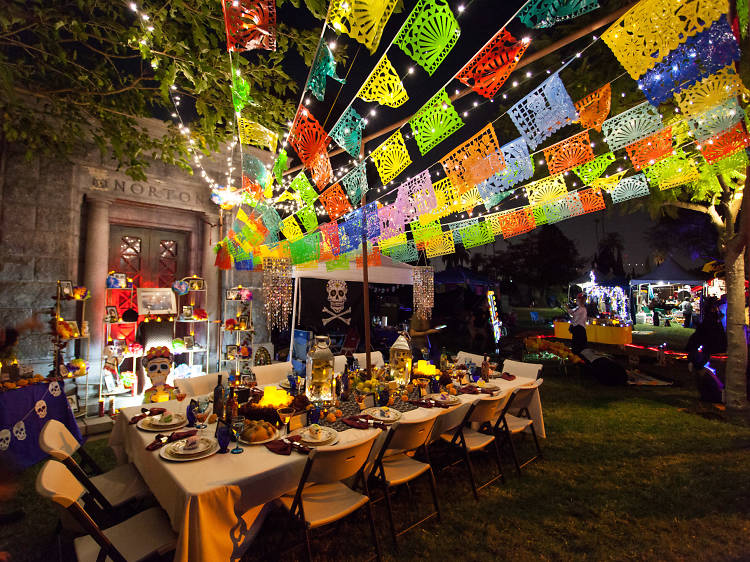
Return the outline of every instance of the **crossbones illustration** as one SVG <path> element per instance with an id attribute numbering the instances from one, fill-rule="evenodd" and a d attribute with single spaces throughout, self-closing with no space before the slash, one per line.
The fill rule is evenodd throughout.
<path id="1" fill-rule="evenodd" d="M 351 322 L 351 318 L 344 318 L 344 315 L 350 315 L 351 311 L 351 307 L 344 309 L 347 295 L 347 286 L 345 281 L 337 280 L 329 280 L 326 289 L 328 298 L 331 308 L 323 307 L 322 312 L 329 314 L 330 316 L 322 320 L 324 326 L 337 319 L 343 322 L 348 326 Z"/>
<path id="2" fill-rule="evenodd" d="M 349 307 L 337 314 L 326 307 L 323 307 L 322 311 L 329 314 L 330 316 L 322 320 L 324 326 L 336 319 L 337 319 L 345 323 L 347 326 L 350 325 L 351 319 L 349 318 L 344 318 L 344 315 L 347 315 L 351 313 L 351 307 Z"/>

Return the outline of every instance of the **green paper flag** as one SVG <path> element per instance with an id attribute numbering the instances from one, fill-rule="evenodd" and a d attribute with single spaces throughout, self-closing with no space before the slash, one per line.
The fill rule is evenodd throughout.
<path id="1" fill-rule="evenodd" d="M 314 62 L 312 68 L 309 81 L 307 87 L 319 101 L 323 101 L 325 94 L 327 77 L 330 77 L 342 84 L 346 81 L 336 75 L 336 62 L 328 45 L 324 41 L 319 48 Z"/>
<path id="2" fill-rule="evenodd" d="M 432 75 L 442 62 L 458 40 L 460 33 L 460 28 L 446 0 L 420 0 L 411 13 L 405 25 L 395 41 L 401 50 Z"/>
<path id="3" fill-rule="evenodd" d="M 231 89 L 234 108 L 236 113 L 240 113 L 245 106 L 248 105 L 253 104 L 253 100 L 249 94 L 250 88 L 248 83 L 240 74 L 239 68 L 233 66 L 232 71 L 232 85 Z"/>
<path id="4" fill-rule="evenodd" d="M 286 171 L 287 167 L 288 158 L 286 150 L 282 149 L 279 153 L 274 163 L 273 168 L 273 173 L 276 178 L 278 184 L 281 185 L 283 177 L 283 172 Z"/>
<path id="5" fill-rule="evenodd" d="M 425 154 L 446 138 L 463 126 L 463 122 L 453 107 L 444 88 L 426 103 L 412 118 L 409 122 L 421 154 Z"/>

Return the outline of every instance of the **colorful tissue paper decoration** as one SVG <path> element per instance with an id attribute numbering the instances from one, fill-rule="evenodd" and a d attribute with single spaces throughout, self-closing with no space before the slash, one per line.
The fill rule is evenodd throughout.
<path id="1" fill-rule="evenodd" d="M 685 116 L 694 117 L 713 108 L 728 99 L 745 93 L 746 89 L 736 73 L 732 64 L 693 85 L 678 92 L 674 97 L 680 110 Z"/>
<path id="2" fill-rule="evenodd" d="M 489 99 L 495 96 L 512 72 L 530 44 L 529 40 L 516 40 L 505 28 L 501 28 L 486 46 L 477 53 L 472 59 L 459 73 L 456 78 L 482 96 Z"/>
<path id="3" fill-rule="evenodd" d="M 344 33 L 367 47 L 372 55 L 377 48 L 381 38 L 383 30 L 397 3 L 397 0 L 333 0 L 328 10 L 328 19 L 333 28 L 339 33 Z"/>
<path id="4" fill-rule="evenodd" d="M 440 223 L 437 219 L 428 223 L 423 224 L 418 221 L 412 221 L 409 225 L 414 241 L 418 243 L 422 243 L 437 236 L 441 235 L 443 231 Z"/>
<path id="5" fill-rule="evenodd" d="M 335 183 L 322 193 L 319 198 L 331 220 L 334 221 L 348 212 L 352 209 L 351 205 L 343 189 L 339 183 Z"/>
<path id="6" fill-rule="evenodd" d="M 318 260 L 320 253 L 320 243 L 321 235 L 319 231 L 307 235 L 298 240 L 291 243 L 290 248 L 292 264 L 295 265 Z"/>
<path id="7" fill-rule="evenodd" d="M 650 191 L 648 183 L 643 172 L 632 176 L 621 179 L 615 188 L 609 192 L 613 202 L 615 204 L 643 196 L 650 195 Z"/>
<path id="8" fill-rule="evenodd" d="M 309 167 L 311 171 L 312 179 L 318 189 L 321 190 L 327 186 L 333 174 L 332 168 L 327 150 L 322 150 L 316 154 L 309 163 Z"/>
<path id="9" fill-rule="evenodd" d="M 652 134 L 662 129 L 662 118 L 658 111 L 646 101 L 606 120 L 603 124 L 602 131 L 610 150 L 615 151 Z"/>
<path id="10" fill-rule="evenodd" d="M 242 167 L 243 175 L 247 177 L 250 181 L 254 182 L 263 189 L 272 181 L 272 176 L 265 163 L 255 156 L 248 154 L 242 154 Z"/>
<path id="11" fill-rule="evenodd" d="M 320 152 L 326 149 L 331 140 L 317 120 L 304 106 L 300 106 L 294 120 L 289 139 L 289 141 L 297 153 L 304 165 L 308 166 Z"/>
<path id="12" fill-rule="evenodd" d="M 583 189 L 576 192 L 583 207 L 583 213 L 589 213 L 605 209 L 605 204 L 602 192 L 599 190 L 592 188 Z"/>
<path id="13" fill-rule="evenodd" d="M 651 166 L 645 168 L 645 175 L 649 184 L 663 190 L 694 182 L 699 179 L 699 173 L 693 161 L 687 157 L 683 150 L 679 149 L 675 154 L 660 161 Z"/>
<path id="14" fill-rule="evenodd" d="M 420 215 L 430 212 L 436 207 L 437 203 L 436 197 L 431 180 L 429 170 L 425 170 L 416 176 L 399 185 L 398 195 L 395 203 L 400 209 L 403 217 L 405 221 L 410 222 L 417 219 Z"/>
<path id="15" fill-rule="evenodd" d="M 611 85 L 608 83 L 591 93 L 575 103 L 575 108 L 578 113 L 578 121 L 582 127 L 595 129 L 601 131 L 603 122 L 605 121 L 611 110 Z"/>
<path id="16" fill-rule="evenodd" d="M 276 0 L 223 0 L 222 5 L 224 16 L 228 51 L 246 51 L 257 49 L 276 50 Z"/>
<path id="17" fill-rule="evenodd" d="M 746 169 L 750 164 L 746 151 L 740 151 L 726 157 L 722 158 L 710 166 L 715 174 L 727 175 L 740 179 L 744 179 L 746 175 Z"/>
<path id="18" fill-rule="evenodd" d="M 626 150 L 635 169 L 639 170 L 645 166 L 653 165 L 656 162 L 672 154 L 672 127 L 668 127 L 641 140 L 626 146 Z"/>
<path id="19" fill-rule="evenodd" d="M 416 142 L 422 156 L 463 126 L 463 122 L 454 108 L 444 88 L 426 103 L 409 121 Z"/>
<path id="20" fill-rule="evenodd" d="M 371 153 L 371 157 L 376 166 L 382 182 L 385 185 L 399 175 L 412 162 L 404 141 L 401 131 L 399 129 Z"/>
<path id="21" fill-rule="evenodd" d="M 375 201 L 367 204 L 362 207 L 364 215 L 364 226 L 366 233 L 366 238 L 369 240 L 377 239 L 381 235 L 380 224 L 380 220 L 378 212 L 378 203 Z"/>
<path id="22" fill-rule="evenodd" d="M 567 193 L 567 188 L 562 174 L 554 176 L 550 176 L 526 185 L 525 190 L 530 204 L 535 205 L 551 201 L 563 196 Z"/>
<path id="23" fill-rule="evenodd" d="M 515 185 L 532 177 L 534 173 L 534 166 L 533 161 L 529 154 L 527 145 L 523 138 L 519 138 L 501 147 L 501 151 L 506 165 L 504 169 L 485 180 L 477 184 L 478 192 L 486 204 L 493 205 L 492 201 L 496 199 L 498 194 L 508 190 Z"/>
<path id="24" fill-rule="evenodd" d="M 291 242 L 298 240 L 304 235 L 294 215 L 290 215 L 281 221 L 280 229 L 282 234 Z"/>
<path id="25" fill-rule="evenodd" d="M 507 239 L 533 230 L 535 226 L 534 216 L 532 210 L 527 207 L 497 215 L 500 223 L 500 228 L 503 238 Z M 491 226 L 494 232 L 496 228 Z"/>
<path id="26" fill-rule="evenodd" d="M 408 99 L 408 95 L 400 78 L 386 55 L 383 55 L 377 66 L 373 70 L 359 91 L 357 97 L 368 102 L 374 102 L 391 107 L 398 107 L 404 104 Z"/>
<path id="27" fill-rule="evenodd" d="M 401 245 L 390 248 L 387 254 L 392 260 L 404 263 L 415 261 L 419 258 L 418 251 L 414 242 L 409 240 L 406 244 Z"/>
<path id="28" fill-rule="evenodd" d="M 324 41 L 319 45 L 317 53 L 310 72 L 310 76 L 307 84 L 307 88 L 319 101 L 323 101 L 325 95 L 327 78 L 329 77 L 344 85 L 345 80 L 337 76 L 336 69 L 336 62 L 332 53 L 328 45 Z"/>
<path id="29" fill-rule="evenodd" d="M 527 27 L 536 29 L 552 27 L 559 22 L 578 17 L 599 8 L 599 4 L 598 0 L 531 0 L 523 5 L 522 9 L 518 15 L 519 20 L 523 22 Z"/>
<path id="30" fill-rule="evenodd" d="M 460 28 L 446 0 L 419 0 L 395 40 L 395 44 L 415 62 L 427 71 L 429 75 L 433 74 L 453 47 L 460 36 Z"/>
<path id="31" fill-rule="evenodd" d="M 319 226 L 322 237 L 321 242 L 321 259 L 325 257 L 329 258 L 340 255 L 339 232 L 338 224 L 334 221 Z"/>
<path id="32" fill-rule="evenodd" d="M 236 67 L 232 67 L 232 86 L 231 88 L 233 105 L 236 113 L 240 113 L 246 105 L 250 105 L 254 102 L 250 96 L 250 88 L 249 84 L 241 75 L 240 69 Z"/>
<path id="33" fill-rule="evenodd" d="M 292 266 L 290 258 L 263 258 L 263 288 L 265 300 L 266 323 L 269 330 L 284 330 L 288 325 L 288 319 L 292 309 L 293 284 L 292 279 Z"/>
<path id="34" fill-rule="evenodd" d="M 288 162 L 288 157 L 287 153 L 285 149 L 281 149 L 278 153 L 277 157 L 272 168 L 272 172 L 277 181 L 280 186 L 283 178 L 283 173 L 286 171 Z"/>
<path id="35" fill-rule="evenodd" d="M 612 152 L 608 152 L 599 156 L 588 162 L 573 168 L 573 172 L 581 179 L 584 184 L 588 184 L 602 175 L 606 170 L 608 166 L 616 160 L 615 156 Z"/>
<path id="36" fill-rule="evenodd" d="M 339 146 L 352 156 L 356 158 L 360 156 L 362 134 L 365 124 L 365 120 L 350 106 L 337 122 L 335 126 L 331 129 L 330 136 Z"/>
<path id="37" fill-rule="evenodd" d="M 272 152 L 276 152 L 278 140 L 278 135 L 260 124 L 250 121 L 244 118 L 240 118 L 238 127 L 239 133 L 239 139 L 242 144 L 248 144 L 267 148 Z"/>
<path id="38" fill-rule="evenodd" d="M 304 172 L 300 172 L 292 181 L 289 186 L 290 191 L 298 193 L 300 198 L 308 205 L 312 205 L 318 198 L 318 194 L 310 183 Z"/>
<path id="39" fill-rule="evenodd" d="M 374 246 L 369 249 L 367 253 L 367 257 L 368 267 L 374 266 L 378 266 L 382 264 L 382 257 L 381 250 L 379 246 Z M 363 268 L 364 264 L 364 258 L 360 255 L 355 258 L 356 268 Z"/>
<path id="40" fill-rule="evenodd" d="M 701 152 L 708 163 L 712 164 L 716 161 L 744 149 L 750 144 L 750 140 L 744 126 L 741 122 L 731 128 L 709 139 L 697 147 Z"/>
<path id="41" fill-rule="evenodd" d="M 725 14 L 707 29 L 689 38 L 646 73 L 638 81 L 639 87 L 651 104 L 656 106 L 667 101 L 676 93 L 739 59 L 740 55 L 739 45 Z"/>
<path id="42" fill-rule="evenodd" d="M 738 103 L 736 98 L 731 98 L 720 104 L 688 120 L 688 125 L 694 137 L 698 141 L 704 141 L 730 128 L 735 124 L 741 121 L 744 116 L 744 112 Z"/>
<path id="43" fill-rule="evenodd" d="M 298 210 L 296 214 L 299 221 L 300 221 L 307 232 L 310 232 L 316 229 L 318 225 L 317 215 L 314 208 L 309 206 L 305 205 Z"/>
<path id="44" fill-rule="evenodd" d="M 554 175 L 565 172 L 594 159 L 594 154 L 589 137 L 588 130 L 584 131 L 548 147 L 543 150 L 550 175 Z"/>
<path id="45" fill-rule="evenodd" d="M 539 144 L 553 133 L 579 118 L 576 109 L 561 80 L 558 73 L 554 73 L 539 86 L 510 108 L 508 113 L 519 132 L 531 148 L 535 149 Z"/>
<path id="46" fill-rule="evenodd" d="M 490 243 L 494 241 L 494 237 L 487 223 L 483 221 L 460 229 L 461 242 L 466 249 Z"/>
<path id="47" fill-rule="evenodd" d="M 380 236 L 381 240 L 388 239 L 403 233 L 404 229 L 405 221 L 400 207 L 394 201 L 394 203 L 380 207 L 378 211 L 378 215 L 380 222 Z"/>
<path id="48" fill-rule="evenodd" d="M 448 231 L 425 241 L 424 244 L 426 257 L 431 258 L 451 254 L 455 252 L 455 244 L 452 233 Z"/>
<path id="49" fill-rule="evenodd" d="M 363 161 L 354 166 L 340 181 L 346 191 L 349 200 L 355 204 L 359 204 L 368 190 L 367 176 L 366 171 L 366 163 Z"/>
<path id="50" fill-rule="evenodd" d="M 499 147 L 494 129 L 490 123 L 475 135 L 440 160 L 446 175 L 456 189 L 459 195 L 504 169 L 506 165 L 502 152 Z"/>
<path id="51" fill-rule="evenodd" d="M 728 0 L 679 1 L 675 0 L 642 0 L 622 16 L 602 34 L 602 38 L 632 78 L 636 80 L 662 60 L 690 37 L 702 31 L 728 11 Z"/>

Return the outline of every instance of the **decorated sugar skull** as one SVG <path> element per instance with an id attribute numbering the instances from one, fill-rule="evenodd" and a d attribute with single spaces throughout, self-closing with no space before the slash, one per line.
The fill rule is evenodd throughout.
<path id="1" fill-rule="evenodd" d="M 24 421 L 18 421 L 13 427 L 13 433 L 17 440 L 22 441 L 26 439 L 26 430 Z"/>
<path id="2" fill-rule="evenodd" d="M 347 295 L 347 286 L 345 281 L 332 279 L 327 282 L 327 296 L 332 310 L 336 313 L 340 313 L 344 308 Z"/>
<path id="3" fill-rule="evenodd" d="M 153 387 L 165 386 L 168 377 L 172 370 L 173 357 L 171 352 L 166 346 L 149 348 L 143 362 L 144 367 Z"/>
<path id="4" fill-rule="evenodd" d="M 48 389 L 50 393 L 53 397 L 57 397 L 61 395 L 62 391 L 58 381 L 52 381 L 49 386 Z"/>
<path id="5" fill-rule="evenodd" d="M 46 418 L 47 414 L 47 405 L 45 401 L 40 399 L 36 402 L 35 406 L 35 410 L 40 419 Z"/>
<path id="6" fill-rule="evenodd" d="M 4 451 L 8 449 L 10 444 L 11 434 L 10 429 L 4 429 L 0 431 L 0 450 Z"/>

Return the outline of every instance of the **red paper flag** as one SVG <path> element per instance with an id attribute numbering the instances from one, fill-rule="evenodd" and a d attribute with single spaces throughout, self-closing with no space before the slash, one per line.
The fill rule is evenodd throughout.
<path id="1" fill-rule="evenodd" d="M 223 0 L 222 4 L 224 15 L 228 51 L 246 51 L 257 49 L 276 50 L 276 0 Z"/>
<path id="2" fill-rule="evenodd" d="M 294 120 L 289 139 L 289 141 L 305 166 L 309 167 L 314 158 L 321 152 L 326 149 L 331 140 L 317 120 L 305 107 L 300 107 Z"/>
<path id="3" fill-rule="evenodd" d="M 474 57 L 460 72 L 456 77 L 460 81 L 481 95 L 487 98 L 492 98 L 507 79 L 530 44 L 528 40 L 517 40 L 504 28 L 499 31 L 485 47 L 477 53 Z"/>

